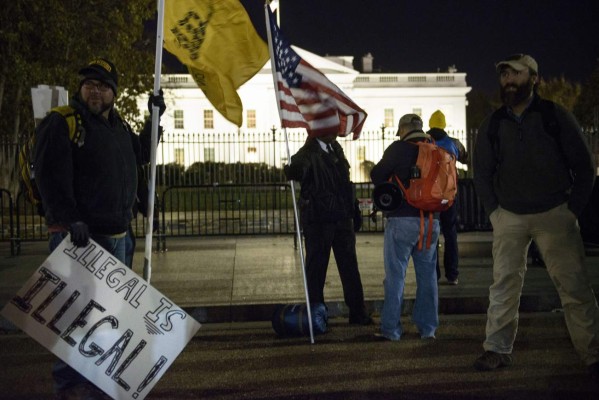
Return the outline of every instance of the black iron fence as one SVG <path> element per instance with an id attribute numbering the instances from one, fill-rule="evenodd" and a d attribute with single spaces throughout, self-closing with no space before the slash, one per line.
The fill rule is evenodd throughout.
<path id="1" fill-rule="evenodd" d="M 159 250 L 166 248 L 167 237 L 197 236 L 294 234 L 296 230 L 291 183 L 278 183 L 276 184 L 244 184 L 202 185 L 191 186 L 181 185 L 167 187 L 159 192 L 157 204 L 157 224 L 154 234 L 156 246 Z M 19 194 L 14 201 L 8 191 L 1 190 L 2 241 L 10 242 L 12 254 L 19 254 L 21 242 L 47 240 L 48 234 L 44 219 L 28 201 L 25 195 Z M 486 230 L 491 228 L 475 193 L 471 179 L 463 179 L 459 181 L 458 199 L 459 231 Z M 373 187 L 372 183 L 355 183 L 356 193 L 361 202 L 361 208 L 363 221 L 362 232 L 383 232 L 382 214 L 372 215 L 372 206 L 371 195 Z M 139 214 L 132 222 L 132 229 L 139 238 L 145 235 L 146 220 Z M 295 196 L 299 195 L 298 187 Z"/>
<path id="2" fill-rule="evenodd" d="M 295 232 L 291 186 L 285 179 L 282 168 L 287 162 L 287 142 L 290 154 L 294 154 L 304 142 L 306 137 L 304 132 L 289 132 L 286 140 L 282 132 L 274 130 L 270 133 L 240 134 L 163 135 L 158 149 L 157 184 L 158 228 L 155 233 L 158 244 L 163 244 L 167 237 L 184 236 L 290 234 Z M 352 178 L 356 186 L 357 195 L 362 200 L 363 232 L 383 232 L 382 216 L 375 219 L 369 218 L 372 187 L 369 178 L 371 167 L 380 159 L 385 148 L 396 138 L 395 131 L 364 132 L 358 141 L 339 140 L 352 167 Z M 0 189 L 0 241 L 10 242 L 12 254 L 18 254 L 21 241 L 46 240 L 47 232 L 44 221 L 22 194 L 13 195 L 5 189 Z M 457 165 L 461 169 L 458 201 L 459 231 L 486 230 L 490 227 L 470 180 L 472 168 L 467 165 Z M 599 135 L 587 132 L 586 136 L 595 157 L 599 154 Z M 476 132 L 451 134 L 457 137 L 471 150 Z M 145 222 L 141 215 L 133 221 L 134 232 L 140 237 L 145 234 Z M 17 145 L 13 145 L 13 151 L 17 151 Z"/>

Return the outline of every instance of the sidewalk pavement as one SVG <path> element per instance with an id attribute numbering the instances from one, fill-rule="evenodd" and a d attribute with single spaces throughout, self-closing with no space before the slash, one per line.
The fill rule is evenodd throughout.
<path id="1" fill-rule="evenodd" d="M 563 399 L 598 399 L 599 383 L 591 379 L 573 348 L 561 312 L 540 312 L 559 309 L 559 302 L 554 288 L 543 267 L 529 267 L 524 285 L 518 336 L 514 347 L 514 366 L 491 372 L 478 372 L 471 365 L 481 353 L 484 335 L 488 289 L 492 279 L 489 233 L 459 234 L 461 258 L 459 286 L 440 285 L 440 327 L 436 341 L 422 341 L 408 314 L 403 317 L 406 330 L 400 342 L 376 341 L 373 335 L 377 326 L 349 325 L 337 271 L 332 259 L 325 294 L 331 313 L 328 334 L 316 336 L 313 346 L 306 337 L 281 338 L 276 336 L 270 324 L 272 309 L 276 303 L 301 303 L 305 301 L 300 259 L 291 236 L 167 239 L 168 252 L 152 254 L 152 285 L 204 324 L 149 395 L 148 399 L 199 399 L 222 400 L 253 399 L 299 400 L 486 399 L 498 400 Z M 50 370 L 56 357 L 32 339 L 11 327 L 7 320 L 0 321 L 0 399 L 52 399 L 52 382 Z M 0 247 L 0 306 L 9 300 L 47 256 L 45 243 L 23 243 L 22 256 L 10 257 L 8 246 Z M 368 307 L 377 317 L 383 298 L 382 234 L 358 234 L 358 255 Z M 599 254 L 591 252 L 586 260 L 595 292 L 599 294 Z M 406 291 L 406 315 L 412 305 L 415 293 L 413 268 L 408 268 Z M 143 240 L 135 259 L 135 271 L 141 273 L 143 262 Z"/>
<path id="2" fill-rule="evenodd" d="M 152 252 L 152 264 L 151 284 L 202 323 L 221 322 L 270 321 L 275 304 L 306 303 L 299 250 L 294 247 L 294 239 L 291 235 L 281 236 L 258 236 L 167 238 L 167 252 Z M 459 285 L 450 287 L 442 277 L 439 288 L 440 314 L 472 314 L 485 313 L 488 303 L 488 289 L 492 281 L 491 232 L 459 233 L 460 265 Z M 357 236 L 357 255 L 368 309 L 376 316 L 380 311 L 383 299 L 383 234 L 364 233 Z M 23 243 L 21 256 L 10 256 L 8 244 L 0 249 L 0 305 L 4 306 L 47 256 L 47 244 L 41 242 L 33 243 Z M 526 274 L 520 308 L 522 312 L 549 311 L 560 308 L 560 302 L 556 291 L 544 268 L 530 265 Z M 331 257 L 325 290 L 325 297 L 331 317 L 347 317 L 347 309 L 343 301 L 343 292 L 333 255 Z M 596 293 L 599 293 L 599 251 L 588 251 L 587 263 L 590 280 Z M 404 313 L 410 314 L 416 292 L 414 269 L 409 266 L 406 279 Z M 134 259 L 134 270 L 142 276 L 144 257 L 144 240 L 138 240 L 138 247 Z M 0 320 L 0 328 L 8 322 Z"/>

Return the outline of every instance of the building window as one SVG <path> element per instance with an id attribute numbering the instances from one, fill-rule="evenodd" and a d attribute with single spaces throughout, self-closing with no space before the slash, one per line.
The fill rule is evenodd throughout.
<path id="1" fill-rule="evenodd" d="M 204 110 L 203 115 L 204 113 L 204 129 L 214 129 L 214 117 L 213 110 Z"/>
<path id="2" fill-rule="evenodd" d="M 174 160 L 177 165 L 185 166 L 185 150 L 182 148 L 175 148 L 174 151 Z"/>
<path id="3" fill-rule="evenodd" d="M 174 110 L 174 128 L 177 129 L 184 129 L 184 114 L 183 110 Z"/>
<path id="4" fill-rule="evenodd" d="M 256 110 L 247 110 L 247 119 L 246 117 L 247 128 L 256 128 Z"/>
<path id="5" fill-rule="evenodd" d="M 214 162 L 215 160 L 215 149 L 210 147 L 206 147 L 203 151 L 204 151 L 204 162 Z"/>
<path id="6" fill-rule="evenodd" d="M 421 117 L 422 117 L 422 109 L 420 108 L 413 108 L 412 113 L 417 115 Z"/>
<path id="7" fill-rule="evenodd" d="M 384 112 L 384 126 L 386 127 L 390 127 L 394 126 L 395 122 L 394 117 L 394 110 L 392 109 L 385 109 Z"/>

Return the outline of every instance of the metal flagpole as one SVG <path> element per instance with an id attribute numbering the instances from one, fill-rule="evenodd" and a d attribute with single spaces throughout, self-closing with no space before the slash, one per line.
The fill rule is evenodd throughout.
<path id="1" fill-rule="evenodd" d="M 151 277 L 151 264 L 154 211 L 155 184 L 156 170 L 156 155 L 160 115 L 158 106 L 152 105 L 152 121 L 150 159 L 150 169 L 148 201 L 146 228 L 145 253 L 143 273 L 144 278 L 149 284 Z M 158 0 L 157 5 L 158 13 L 157 20 L 156 47 L 153 96 L 159 95 L 160 87 L 163 42 L 164 16 L 164 0 Z"/>
<path id="2" fill-rule="evenodd" d="M 296 229 L 297 239 L 300 257 L 306 301 L 307 314 L 309 327 L 311 344 L 314 344 L 314 337 L 311 310 L 307 282 L 301 232 L 295 192 L 295 187 L 292 179 L 290 183 L 292 194 L 292 199 Z M 274 88 L 280 119 L 282 122 L 282 117 L 280 104 L 279 93 L 277 89 L 277 84 L 276 69 L 273 54 L 273 50 L 272 35 L 270 27 L 270 21 L 267 8 L 268 6 L 268 0 L 265 4 L 265 16 L 267 32 L 271 66 L 273 77 Z M 287 129 L 283 127 L 285 138 L 288 163 L 291 164 L 291 158 L 288 139 Z"/>

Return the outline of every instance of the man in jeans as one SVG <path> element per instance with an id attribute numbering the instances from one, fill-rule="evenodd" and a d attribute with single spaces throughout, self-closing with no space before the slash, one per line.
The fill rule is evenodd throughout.
<path id="1" fill-rule="evenodd" d="M 526 267 L 527 250 L 533 239 L 537 245 L 548 272 L 561 298 L 566 324 L 575 349 L 593 376 L 599 377 L 599 309 L 583 263 L 585 254 L 577 220 L 590 197 L 596 172 L 590 151 L 579 126 L 572 114 L 560 106 L 542 99 L 536 93 L 534 88 L 538 81 L 538 64 L 530 55 L 516 54 L 496 64 L 504 106 L 483 122 L 477 139 L 474 155 L 474 181 L 476 189 L 493 226 L 493 271 L 494 281 L 490 288 L 484 354 L 475 361 L 474 367 L 479 370 L 492 370 L 512 364 L 512 352 L 518 325 L 518 310 Z M 556 133 L 549 123 L 547 110 L 551 110 L 559 128 Z"/>
<path id="2" fill-rule="evenodd" d="M 79 90 L 69 104 L 81 118 L 86 137 L 75 145 L 69 138 L 69 129 L 65 119 L 60 113 L 52 112 L 42 121 L 36 132 L 37 137 L 34 162 L 36 181 L 41 195 L 50 237 L 49 243 L 50 251 L 54 250 L 70 232 L 72 243 L 78 247 L 86 246 L 91 238 L 122 262 L 126 261 L 126 233 L 132 218 L 132 208 L 136 198 L 137 184 L 137 166 L 149 160 L 151 123 L 147 123 L 140 137 L 132 133 L 113 107 L 117 95 L 118 75 L 114 63 L 102 58 L 97 58 L 79 70 L 80 80 Z M 69 398 L 106 398 L 103 393 L 62 360 L 58 360 L 53 367 L 53 375 L 58 399 Z M 158 105 L 162 114 L 165 108 L 163 97 L 150 95 L 150 103 Z"/>
<path id="3" fill-rule="evenodd" d="M 432 232 L 430 247 L 424 246 L 419 251 L 418 246 L 421 230 L 421 221 L 420 210 L 403 201 L 397 209 L 385 213 L 386 220 L 384 236 L 384 264 L 385 268 L 384 289 L 384 301 L 381 317 L 380 333 L 374 334 L 380 338 L 399 342 L 403 332 L 402 325 L 400 321 L 406 272 L 409 259 L 413 257 L 417 287 L 416 298 L 412 315 L 412 321 L 416 326 L 422 339 L 434 339 L 439 322 L 438 317 L 438 293 L 436 269 L 437 247 L 439 232 L 439 213 L 435 213 L 430 227 L 428 218 L 424 218 L 425 238 L 430 229 Z M 371 181 L 376 185 L 386 182 L 395 175 L 400 179 L 405 187 L 409 186 L 411 170 L 416 163 L 418 155 L 418 147 L 415 142 L 429 140 L 430 136 L 423 131 L 423 122 L 417 114 L 406 114 L 400 118 L 398 132 L 401 140 L 393 142 L 385 151 L 381 160 L 371 170 Z"/>

